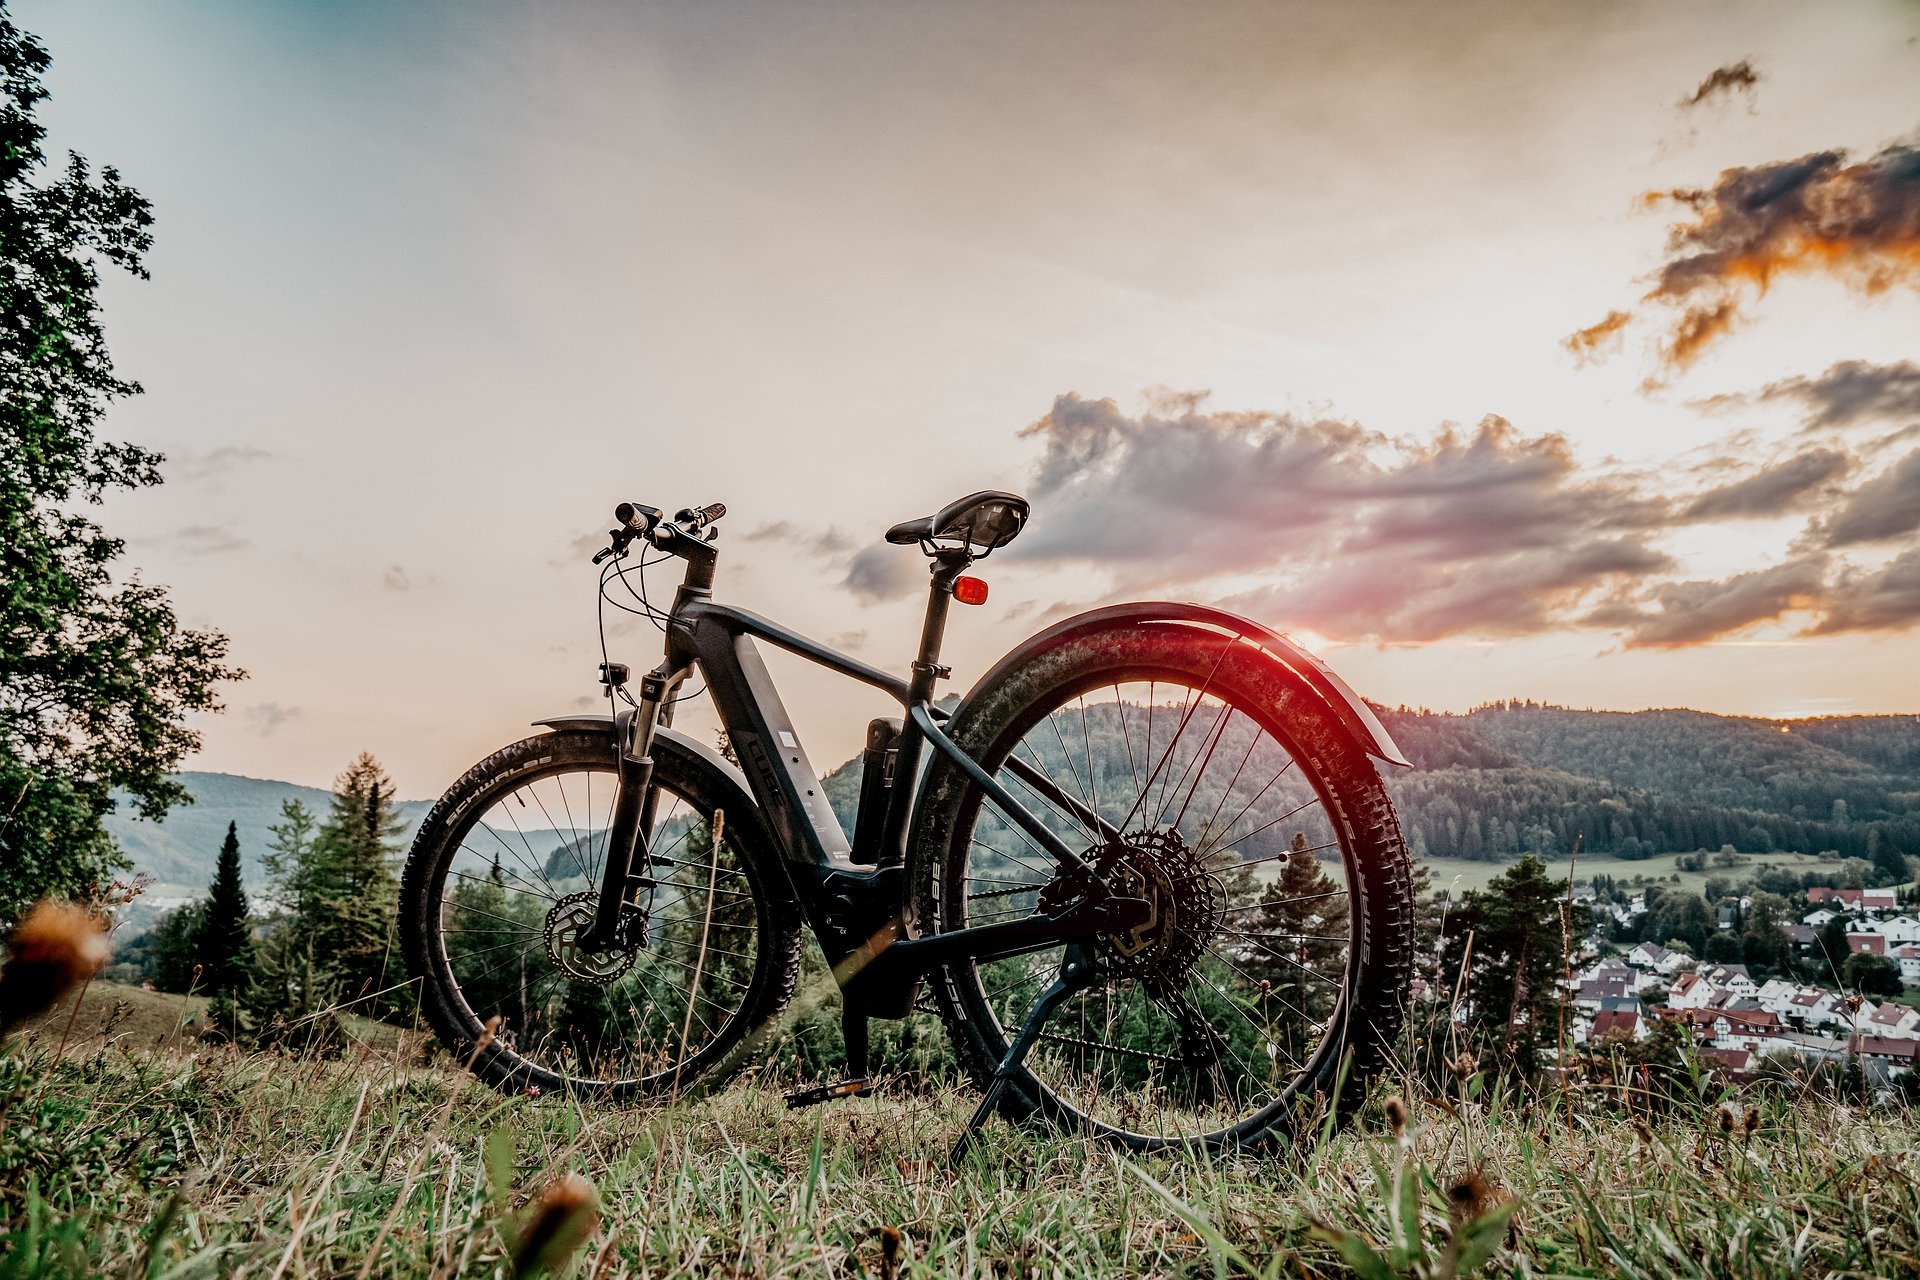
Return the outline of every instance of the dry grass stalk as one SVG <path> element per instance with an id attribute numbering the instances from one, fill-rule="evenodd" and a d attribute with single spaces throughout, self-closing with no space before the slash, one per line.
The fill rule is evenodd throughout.
<path id="1" fill-rule="evenodd" d="M 592 1183 L 578 1173 L 569 1172 L 548 1185 L 526 1212 L 513 1235 L 512 1265 L 515 1276 L 544 1275 L 561 1267 L 595 1230 L 600 1218 L 600 1199 Z"/>
<path id="2" fill-rule="evenodd" d="M 1392 1132 L 1396 1140 L 1402 1139 L 1405 1135 L 1409 1119 L 1409 1109 L 1405 1101 L 1397 1095 L 1387 1098 L 1384 1104 L 1384 1111 Z"/>
<path id="3" fill-rule="evenodd" d="M 67 903 L 43 899 L 20 921 L 8 943 L 8 957 L 0 971 L 0 1035 L 50 1008 L 73 991 L 91 980 L 107 962 L 111 951 L 101 922 L 82 908 Z"/>

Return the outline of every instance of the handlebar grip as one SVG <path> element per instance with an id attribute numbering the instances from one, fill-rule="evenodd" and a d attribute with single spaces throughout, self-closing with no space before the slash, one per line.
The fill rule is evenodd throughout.
<path id="1" fill-rule="evenodd" d="M 692 509 L 686 518 L 690 524 L 692 531 L 698 531 L 712 524 L 725 516 L 727 509 L 724 503 L 714 503 L 703 507 Z"/>
<path id="2" fill-rule="evenodd" d="M 614 517 L 624 528 L 644 533 L 651 527 L 653 517 L 656 513 L 630 502 L 621 502 L 615 507 Z"/>

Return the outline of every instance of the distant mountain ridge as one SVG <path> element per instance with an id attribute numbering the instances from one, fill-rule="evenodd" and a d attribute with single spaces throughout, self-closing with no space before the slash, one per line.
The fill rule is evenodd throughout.
<path id="1" fill-rule="evenodd" d="M 201 894 L 212 878 L 217 855 L 230 821 L 236 824 L 242 856 L 243 879 L 250 892 L 260 892 L 268 882 L 260 858 L 269 850 L 270 827 L 280 822 L 282 803 L 297 799 L 319 818 L 327 814 L 333 799 L 327 790 L 280 781 L 209 772 L 186 772 L 174 776 L 195 798 L 195 803 L 174 808 L 160 824 L 139 818 L 125 804 L 107 818 L 104 826 L 133 860 L 134 870 L 153 876 L 156 896 Z M 407 824 L 403 839 L 410 842 L 433 802 L 429 801 L 400 802 L 396 809 Z"/>
<path id="2" fill-rule="evenodd" d="M 1629 712 L 1589 711 L 1505 701 L 1460 714 L 1382 708 L 1382 718 L 1417 769 L 1386 771 L 1416 852 L 1504 860 L 1534 846 L 1564 852 L 1577 833 L 1593 851 L 1668 852 L 1733 844 L 1747 852 L 1775 848 L 1835 849 L 1866 858 L 1878 839 L 1920 856 L 1920 715 L 1848 716 L 1785 721 L 1669 709 Z M 176 775 L 197 800 L 156 825 L 121 811 L 109 817 L 107 827 L 162 893 L 200 893 L 208 882 L 229 820 L 237 824 L 249 890 L 265 889 L 260 859 L 284 801 L 298 799 L 319 816 L 332 800 L 322 789 L 219 773 L 192 772 Z M 857 796 L 858 758 L 829 773 L 826 791 L 849 826 Z M 409 843 L 432 801 L 400 803 Z"/>

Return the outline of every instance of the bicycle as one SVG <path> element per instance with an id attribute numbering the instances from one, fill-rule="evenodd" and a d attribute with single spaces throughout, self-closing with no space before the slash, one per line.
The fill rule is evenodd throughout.
<path id="1" fill-rule="evenodd" d="M 1390 1057 L 1411 975 L 1413 906 L 1405 844 L 1373 759 L 1407 764 L 1372 710 L 1326 667 L 1272 628 L 1202 605 L 1141 602 L 1101 608 L 1056 622 L 1011 650 L 948 714 L 934 704 L 950 603 L 984 603 L 988 587 L 966 570 L 1018 536 L 1030 513 L 1022 497 L 982 491 L 885 534 L 928 555 L 931 583 L 918 652 L 904 680 L 713 598 L 719 504 L 676 513 L 624 502 L 599 554 L 605 714 L 558 716 L 474 766 L 437 802 L 417 836 L 404 873 L 401 916 L 406 965 L 422 987 L 422 1013 L 446 1046 L 493 1086 L 618 1099 L 671 1094 L 726 1076 L 756 1049 L 796 987 L 803 925 L 817 937 L 841 992 L 848 1079 L 788 1095 L 794 1107 L 868 1092 L 868 1019 L 908 1017 L 926 988 L 982 1098 L 952 1153 L 956 1161 L 996 1108 L 1144 1151 L 1183 1143 L 1216 1149 L 1277 1144 L 1320 1107 L 1344 1116 Z M 796 734 L 755 643 L 764 642 L 892 695 L 904 714 L 870 723 L 850 838 Z M 607 604 L 651 617 L 665 632 L 665 658 L 632 689 L 630 668 L 604 659 Z M 738 763 L 671 725 L 684 682 L 699 669 Z M 645 568 L 674 557 L 686 565 L 670 610 L 646 596 Z"/>

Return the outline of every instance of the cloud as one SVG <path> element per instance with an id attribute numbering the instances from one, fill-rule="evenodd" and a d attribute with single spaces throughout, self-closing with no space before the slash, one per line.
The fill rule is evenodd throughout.
<path id="1" fill-rule="evenodd" d="M 1835 363 L 1817 377 L 1797 376 L 1769 383 L 1754 393 L 1717 396 L 1696 403 L 1709 411 L 1741 407 L 1757 403 L 1792 402 L 1804 408 L 1803 425 L 1807 431 L 1851 428 L 1859 425 L 1920 419 L 1920 365 L 1909 361 L 1882 363 L 1855 360 Z"/>
<path id="2" fill-rule="evenodd" d="M 1819 532 L 1824 545 L 1835 547 L 1889 540 L 1920 528 L 1920 449 L 1907 455 L 1885 471 L 1854 489 L 1835 512 L 1821 526 Z"/>
<path id="3" fill-rule="evenodd" d="M 1850 454 L 1834 447 L 1809 450 L 1703 493 L 1686 504 L 1677 515 L 1682 522 L 1772 517 L 1804 509 L 1816 500 L 1833 492 L 1836 482 L 1849 473 L 1856 463 Z"/>
<path id="4" fill-rule="evenodd" d="M 1854 163 L 1840 148 L 1789 160 L 1724 170 L 1711 186 L 1650 193 L 1647 205 L 1678 207 L 1687 213 L 1669 228 L 1665 259 L 1642 301 L 1665 312 L 1661 360 L 1667 371 L 1680 372 L 1744 320 L 1749 306 L 1781 274 L 1824 274 L 1869 295 L 1903 284 L 1920 285 L 1920 147 L 1901 142 Z M 1578 333 L 1566 341 L 1577 352 Z"/>
<path id="5" fill-rule="evenodd" d="M 842 556 L 852 551 L 859 545 L 853 537 L 833 526 L 812 531 L 787 520 L 761 524 L 745 535 L 744 540 L 750 542 L 772 542 L 789 544 L 809 553 L 824 556 Z"/>
<path id="6" fill-rule="evenodd" d="M 254 544 L 228 529 L 216 526 L 197 525 L 180 528 L 169 539 L 175 547 L 189 555 L 220 555 L 249 549 Z"/>
<path id="7" fill-rule="evenodd" d="M 261 738 L 270 737 L 279 726 L 302 715 L 304 711 L 299 707 L 269 702 L 249 706 L 243 714 Z"/>
<path id="8" fill-rule="evenodd" d="M 1599 362 L 1621 349 L 1623 332 L 1632 320 L 1631 312 L 1616 309 L 1600 321 L 1567 337 L 1561 344 L 1575 357 L 1576 364 L 1583 366 Z"/>
<path id="9" fill-rule="evenodd" d="M 1671 502 L 1643 494 L 1632 478 L 1583 473 L 1563 436 L 1524 436 L 1503 419 L 1490 416 L 1470 431 L 1449 425 L 1428 439 L 1395 438 L 1337 419 L 1270 413 L 1204 412 L 1195 405 L 1128 416 L 1113 402 L 1065 395 L 1024 434 L 1044 445 L 1033 476 L 1034 525 L 1006 554 L 1027 561 L 1097 565 L 1113 575 L 1115 595 L 1187 589 L 1194 583 L 1240 576 L 1265 580 L 1224 592 L 1233 606 L 1339 637 L 1418 641 L 1466 632 L 1509 635 L 1544 630 L 1578 614 L 1583 600 L 1670 564 L 1651 539 L 1671 513 Z"/>
<path id="10" fill-rule="evenodd" d="M 1876 571 L 1844 575 L 1832 589 L 1828 614 L 1812 629 L 1817 634 L 1833 634 L 1846 632 L 1903 630 L 1920 624 L 1920 546 L 1906 551 Z"/>
<path id="11" fill-rule="evenodd" d="M 172 478 L 184 481 L 199 481 L 214 478 L 248 463 L 271 459 L 274 455 L 269 451 L 250 446 L 227 445 L 205 451 L 189 450 L 171 450 L 166 454 L 165 468 Z"/>
<path id="12" fill-rule="evenodd" d="M 1734 63 L 1718 67 L 1702 80 L 1693 93 L 1676 104 L 1681 108 L 1690 110 L 1714 99 L 1743 95 L 1751 101 L 1761 77 L 1747 58 Z"/>
<path id="13" fill-rule="evenodd" d="M 1817 630 L 1893 629 L 1920 621 L 1904 608 L 1916 569 L 1861 573 L 1833 555 L 1835 548 L 1902 537 L 1920 528 L 1920 451 L 1847 490 L 1860 459 L 1841 444 L 1813 444 L 1725 479 L 1725 454 L 1752 446 L 1744 436 L 1722 443 L 1715 482 L 1700 489 L 1684 470 L 1645 472 L 1582 465 L 1559 434 L 1527 435 L 1495 415 L 1468 429 L 1448 423 L 1429 436 L 1391 436 L 1339 418 L 1280 413 L 1208 411 L 1200 399 L 1155 398 L 1139 412 L 1069 394 L 1022 434 L 1040 445 L 1029 487 L 1036 519 L 1005 556 L 1032 566 L 1101 572 L 1107 581 L 1094 602 L 1167 595 L 1216 601 L 1230 609 L 1339 640 L 1422 643 L 1458 636 L 1513 637 L 1581 628 L 1618 631 L 1632 647 L 1671 647 L 1701 643 L 1791 615 L 1811 614 Z M 1686 579 L 1663 544 L 1673 529 L 1810 513 L 1810 519 L 1783 563 L 1718 579 Z"/>
<path id="14" fill-rule="evenodd" d="M 920 556 L 909 549 L 879 543 L 860 550 L 850 558 L 842 585 L 864 602 L 872 603 L 901 597 L 925 586 L 926 572 Z"/>
<path id="15" fill-rule="evenodd" d="M 1692 581 L 1666 584 L 1651 594 L 1658 611 L 1638 615 L 1627 637 L 1630 647 L 1677 647 L 1712 640 L 1797 610 L 1820 608 L 1826 597 L 1826 564 L 1818 558 L 1800 558 L 1766 569 L 1739 574 L 1722 581 Z M 1604 614 L 1607 621 L 1626 621 L 1617 614 Z"/>
<path id="16" fill-rule="evenodd" d="M 565 554 L 550 558 L 547 562 L 550 567 L 567 570 L 578 568 L 581 564 L 590 564 L 594 554 L 609 545 L 609 535 L 603 532 L 580 534 L 569 541 Z"/>

